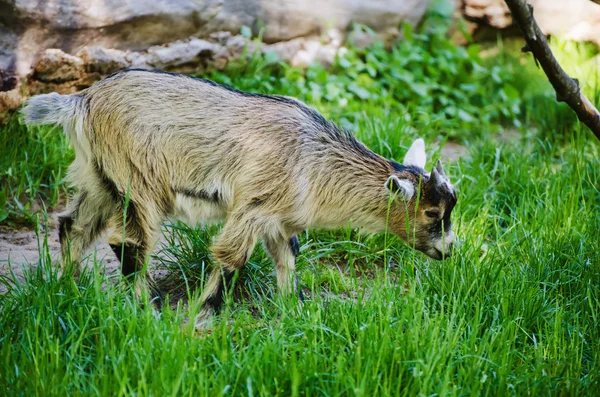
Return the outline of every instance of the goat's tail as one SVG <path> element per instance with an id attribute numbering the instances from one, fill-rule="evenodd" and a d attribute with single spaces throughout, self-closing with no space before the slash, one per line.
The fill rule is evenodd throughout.
<path id="1" fill-rule="evenodd" d="M 84 121 L 87 119 L 88 111 L 84 97 L 80 94 L 68 95 L 62 95 L 55 93 L 51 93 L 30 97 L 21 111 L 26 124 L 42 125 L 51 124 L 57 124 L 62 125 L 64 133 L 70 140 L 78 157 L 81 157 L 86 161 L 91 158 L 91 146 L 84 130 Z"/>
<path id="2" fill-rule="evenodd" d="M 66 128 L 74 122 L 80 110 L 80 104 L 83 98 L 81 95 L 61 95 L 57 93 L 51 93 L 31 97 L 21 111 L 24 117 L 25 123 L 30 124 L 42 125 L 49 124 L 59 124 Z"/>

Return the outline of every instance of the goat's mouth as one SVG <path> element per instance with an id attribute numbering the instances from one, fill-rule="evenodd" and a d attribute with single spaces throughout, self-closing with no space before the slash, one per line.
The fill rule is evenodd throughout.
<path id="1" fill-rule="evenodd" d="M 427 247 L 426 249 L 420 250 L 428 256 L 434 259 L 439 260 L 448 259 L 451 255 L 451 253 L 444 253 L 438 249 L 434 247 Z"/>

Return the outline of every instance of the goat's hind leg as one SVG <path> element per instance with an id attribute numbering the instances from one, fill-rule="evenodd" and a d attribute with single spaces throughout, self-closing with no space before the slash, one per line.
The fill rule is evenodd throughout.
<path id="1" fill-rule="evenodd" d="M 108 216 L 103 208 L 107 208 L 99 196 L 93 197 L 85 191 L 82 191 L 73 198 L 69 208 L 67 211 L 59 215 L 59 239 L 61 247 L 61 268 L 64 275 L 72 275 L 76 277 L 80 274 L 80 261 L 82 256 L 89 247 L 106 228 Z"/>
<path id="2" fill-rule="evenodd" d="M 135 295 L 139 298 L 145 290 L 156 304 L 160 305 L 162 297 L 152 277 L 148 274 L 143 272 L 146 262 L 150 254 L 160 228 L 160 219 L 159 215 L 153 216 L 151 210 L 143 210 L 131 200 L 127 209 L 125 220 L 122 216 L 115 216 L 111 222 L 115 230 L 109 238 L 109 244 L 121 264 L 121 270 L 125 280 L 133 285 Z"/>

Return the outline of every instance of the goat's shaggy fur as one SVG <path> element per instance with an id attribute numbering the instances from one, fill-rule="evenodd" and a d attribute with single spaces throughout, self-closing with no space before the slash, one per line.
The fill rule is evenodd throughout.
<path id="1" fill-rule="evenodd" d="M 452 235 L 449 216 L 457 198 L 439 163 L 430 174 L 424 171 L 425 154 L 422 140 L 416 140 L 402 165 L 377 155 L 353 137 L 298 100 L 286 97 L 251 94 L 218 85 L 212 82 L 169 73 L 129 70 L 116 73 L 80 93 L 66 96 L 55 94 L 41 95 L 30 99 L 22 112 L 27 123 L 62 125 L 76 152 L 76 159 L 69 172 L 69 179 L 78 190 L 67 212 L 59 216 L 63 263 L 75 267 L 84 251 L 102 231 L 111 226 L 114 232 L 108 240 L 122 263 L 123 274 L 128 276 L 141 269 L 164 219 L 172 215 L 191 222 L 225 221 L 223 228 L 211 247 L 212 256 L 222 269 L 211 275 L 203 295 L 203 316 L 208 316 L 221 305 L 224 285 L 247 261 L 257 241 L 262 240 L 276 265 L 278 284 L 284 291 L 296 289 L 293 279 L 298 233 L 310 227 L 335 228 L 350 224 L 374 232 L 392 231 L 418 249 L 438 258 L 450 254 Z"/>

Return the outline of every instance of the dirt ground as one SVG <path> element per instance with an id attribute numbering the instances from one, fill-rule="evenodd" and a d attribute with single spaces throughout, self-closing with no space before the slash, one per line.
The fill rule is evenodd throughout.
<path id="1" fill-rule="evenodd" d="M 48 223 L 38 236 L 35 230 L 22 228 L 17 230 L 5 228 L 0 228 L 0 275 L 8 275 L 12 269 L 18 279 L 22 280 L 24 269 L 37 266 L 40 256 L 40 252 L 46 252 L 42 249 L 47 235 L 48 250 L 54 263 L 57 263 L 60 255 L 60 245 L 58 236 L 57 217 L 55 213 L 50 213 Z M 84 262 L 82 266 L 91 266 L 94 256 L 103 263 L 106 274 L 119 274 L 119 262 L 106 241 L 106 235 L 97 241 Z M 0 284 L 0 293 L 6 292 L 6 288 Z"/>
<path id="2" fill-rule="evenodd" d="M 44 245 L 46 234 L 49 253 L 54 263 L 58 262 L 60 251 L 57 226 L 57 215 L 51 212 L 48 216 L 48 223 L 43 227 L 38 237 L 34 229 L 11 229 L 0 226 L 0 276 L 10 275 L 11 270 L 22 281 L 24 269 L 29 268 L 38 264 L 41 249 Z M 106 236 L 102 236 L 95 244 L 81 266 L 92 266 L 94 255 L 103 265 L 106 276 L 115 276 L 119 273 L 120 263 L 108 245 Z M 447 142 L 441 152 L 442 162 L 454 162 L 468 152 L 467 147 L 451 142 Z M 0 294 L 7 291 L 4 285 L 0 283 Z M 155 268 L 155 264 L 151 263 L 150 269 Z"/>

